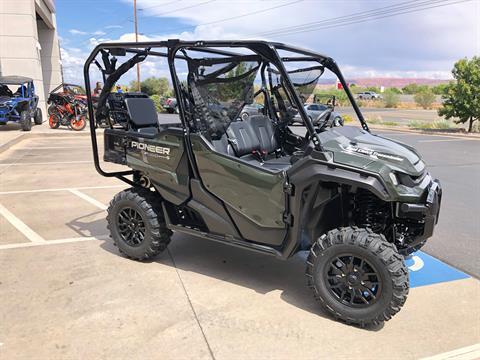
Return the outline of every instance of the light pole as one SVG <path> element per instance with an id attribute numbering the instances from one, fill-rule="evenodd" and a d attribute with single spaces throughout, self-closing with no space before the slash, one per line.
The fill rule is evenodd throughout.
<path id="1" fill-rule="evenodd" d="M 135 41 L 138 42 L 138 28 L 137 15 L 137 11 L 136 0 L 134 0 L 133 5 L 134 3 L 134 19 L 135 37 Z M 138 63 L 136 64 L 137 70 L 137 89 L 139 93 L 141 91 L 140 76 L 140 64 Z"/>

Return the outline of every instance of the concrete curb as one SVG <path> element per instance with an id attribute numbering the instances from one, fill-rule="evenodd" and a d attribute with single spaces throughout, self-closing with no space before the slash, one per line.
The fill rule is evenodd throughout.
<path id="1" fill-rule="evenodd" d="M 463 133 L 449 132 L 430 130 L 422 130 L 418 129 L 418 130 L 400 127 L 394 127 L 374 125 L 369 125 L 369 129 L 382 130 L 395 131 L 399 132 L 414 133 L 427 135 L 446 136 L 451 136 L 467 138 L 475 139 L 480 140 L 480 134 L 467 134 Z"/>

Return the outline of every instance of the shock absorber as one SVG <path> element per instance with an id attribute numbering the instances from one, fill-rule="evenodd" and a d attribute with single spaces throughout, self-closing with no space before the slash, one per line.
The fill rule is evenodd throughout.
<path id="1" fill-rule="evenodd" d="M 377 233 L 381 233 L 385 229 L 387 214 L 385 210 L 387 204 L 368 191 L 363 189 L 359 189 L 355 196 L 355 218 L 356 224 L 360 227 L 368 228 Z"/>

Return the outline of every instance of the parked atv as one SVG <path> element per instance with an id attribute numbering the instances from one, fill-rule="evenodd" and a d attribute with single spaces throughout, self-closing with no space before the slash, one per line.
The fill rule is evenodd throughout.
<path id="1" fill-rule="evenodd" d="M 87 110 L 85 93 L 81 87 L 77 85 L 67 84 L 61 84 L 50 93 L 47 101 L 49 118 L 49 125 L 52 129 L 56 129 L 60 126 L 66 126 L 76 131 L 80 131 L 85 128 L 87 121 Z"/>
<path id="2" fill-rule="evenodd" d="M 439 182 L 431 177 L 420 155 L 411 147 L 371 133 L 339 69 L 333 59 L 314 52 L 277 43 L 258 41 L 189 41 L 169 40 L 149 43 L 107 43 L 98 45 L 86 61 L 84 75 L 89 95 L 89 69 L 93 62 L 104 74 L 105 84 L 95 110 L 88 95 L 91 136 L 96 169 L 101 175 L 117 177 L 132 186 L 114 196 L 108 209 L 107 221 L 112 238 L 121 253 L 137 261 L 153 258 L 167 248 L 173 231 L 286 259 L 301 251 L 309 251 L 306 267 L 308 286 L 327 312 L 348 323 L 366 326 L 387 321 L 399 311 L 406 301 L 409 288 L 408 272 L 403 256 L 417 250 L 432 234 L 438 218 L 442 192 Z M 105 172 L 99 161 L 95 123 L 109 117 L 108 97 L 112 87 L 124 73 L 146 59 L 154 56 L 167 57 L 182 124 L 159 124 L 153 100 L 146 98 L 127 98 L 124 103 L 128 115 L 126 123 L 114 124 L 104 130 L 104 161 L 125 165 L 131 169 L 115 172 Z M 303 100 L 308 99 L 325 70 L 333 72 L 342 84 L 362 127 L 338 126 L 327 120 L 316 128 L 305 111 Z M 244 105 L 254 101 L 263 103 L 264 113 L 250 116 L 244 122 L 239 115 Z M 305 136 L 295 135 L 288 126 L 296 112 L 300 114 L 307 131 Z M 186 64 L 189 71 L 184 82 L 178 79 Z M 333 108 L 328 106 L 321 118 L 329 120 Z M 119 58 L 125 59 L 117 66 Z"/>
<path id="3" fill-rule="evenodd" d="M 32 117 L 35 125 L 41 125 L 43 121 L 41 109 L 37 107 L 39 98 L 35 93 L 34 83 L 32 79 L 26 77 L 16 76 L 5 76 L 0 78 L 0 125 L 4 125 L 9 121 L 19 123 L 23 131 L 30 131 L 32 126 Z"/>

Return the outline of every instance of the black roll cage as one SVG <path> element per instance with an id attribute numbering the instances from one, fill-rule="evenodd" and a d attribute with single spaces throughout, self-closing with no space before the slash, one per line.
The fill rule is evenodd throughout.
<path id="1" fill-rule="evenodd" d="M 122 42 L 102 43 L 96 46 L 85 62 L 84 69 L 85 88 L 87 99 L 92 144 L 95 168 L 102 175 L 106 177 L 116 177 L 131 185 L 134 185 L 132 181 L 124 176 L 133 175 L 133 170 L 112 172 L 106 172 L 101 167 L 98 154 L 98 147 L 96 135 L 96 124 L 92 98 L 90 76 L 89 72 L 91 64 L 95 64 L 100 70 L 105 83 L 115 70 L 102 68 L 96 58 L 99 53 L 105 54 L 106 49 L 112 51 L 114 56 L 116 52 L 134 54 L 138 56 L 147 56 L 152 55 L 167 58 L 175 95 L 178 100 L 179 112 L 184 134 L 184 140 L 186 144 L 186 149 L 193 172 L 194 177 L 200 179 L 195 164 L 189 136 L 190 129 L 186 121 L 186 114 L 185 103 L 181 100 L 183 95 L 180 86 L 180 82 L 176 74 L 175 65 L 175 59 L 190 61 L 185 51 L 186 50 L 225 56 L 245 56 L 244 54 L 221 50 L 216 48 L 246 48 L 261 56 L 276 66 L 292 99 L 289 99 L 296 107 L 305 125 L 316 150 L 323 151 L 322 146 L 312 123 L 308 118 L 307 114 L 284 65 L 284 62 L 303 61 L 316 61 L 334 73 L 342 85 L 364 130 L 369 131 L 368 126 L 337 64 L 332 58 L 312 51 L 275 42 L 249 40 L 235 41 L 183 41 L 176 39 L 171 39 L 164 41 L 142 42 Z M 299 54 L 299 56 L 283 57 L 279 55 L 278 50 Z M 167 48 L 167 53 L 156 51 L 151 48 Z M 266 81 L 262 70 L 262 89 Z M 271 109 L 270 99 L 266 100 L 267 106 Z M 116 58 L 112 65 L 115 67 Z M 104 87 L 104 91 L 111 91 Z"/>

